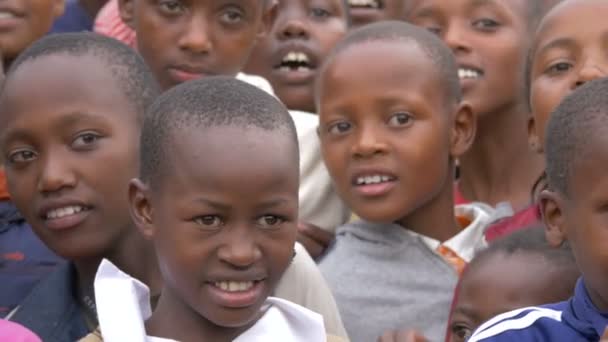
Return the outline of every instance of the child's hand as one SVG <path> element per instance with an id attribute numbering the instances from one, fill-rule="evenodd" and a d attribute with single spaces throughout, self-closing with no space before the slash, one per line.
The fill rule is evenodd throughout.
<path id="1" fill-rule="evenodd" d="M 390 331 L 383 334 L 378 340 L 378 342 L 428 342 L 428 340 L 418 332 L 414 330 L 398 330 L 396 331 Z"/>
<path id="2" fill-rule="evenodd" d="M 608 327 L 607 327 L 604 332 L 599 342 L 608 342 Z"/>
<path id="3" fill-rule="evenodd" d="M 316 259 L 322 255 L 334 238 L 334 234 L 323 230 L 316 226 L 308 223 L 300 222 L 298 225 L 298 235 L 297 239 L 306 249 L 313 259 Z"/>

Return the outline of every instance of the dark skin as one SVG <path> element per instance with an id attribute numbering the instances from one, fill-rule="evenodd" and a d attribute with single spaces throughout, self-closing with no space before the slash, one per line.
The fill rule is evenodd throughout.
<path id="1" fill-rule="evenodd" d="M 544 18 L 539 27 L 533 47 L 534 53 L 531 71 L 531 94 L 530 99 L 533 115 L 530 125 L 529 135 L 536 152 L 543 153 L 544 149 L 545 130 L 552 111 L 556 108 L 563 98 L 580 86 L 591 80 L 608 76 L 608 61 L 604 58 L 606 51 L 603 37 L 608 33 L 605 26 L 605 19 L 608 12 L 608 4 L 603 1 L 567 1 L 555 8 Z M 581 18 L 585 18 L 585 25 L 577 25 Z"/>
<path id="2" fill-rule="evenodd" d="M 378 21 L 389 20 L 404 20 L 407 7 L 407 0 L 374 0 L 379 5 L 375 8 L 371 8 L 370 6 L 363 6 L 356 4 L 351 0 L 347 0 L 350 7 L 352 26 L 355 28 Z"/>
<path id="3" fill-rule="evenodd" d="M 481 262 L 477 263 L 466 271 L 462 279 L 449 325 L 450 332 L 449 341 L 454 342 L 466 341 L 480 325 L 499 314 L 519 308 L 558 302 L 566 300 L 573 295 L 576 281 L 580 274 L 574 265 L 560 269 L 552 262 L 548 261 L 543 254 L 532 252 L 520 252 L 508 255 L 501 252 L 489 256 Z"/>
<path id="4" fill-rule="evenodd" d="M 279 131 L 264 131 L 256 128 L 216 127 L 202 129 L 198 127 L 184 130 L 171 136 L 172 154 L 164 166 L 170 169 L 147 184 L 137 179 L 131 182 L 130 195 L 133 216 L 140 230 L 154 242 L 165 281 L 165 287 L 155 311 L 146 324 L 148 334 L 184 341 L 230 341 L 252 326 L 262 314 L 261 308 L 265 300 L 273 291 L 292 258 L 295 240 L 298 211 L 298 170 L 295 155 L 295 142 L 286 133 Z M 223 281 L 253 282 L 252 287 L 234 294 L 218 287 L 217 282 Z M 247 167 L 251 177 L 243 178 L 240 170 Z M 203 145 L 207 148 L 203 150 L 194 147 Z"/>
<path id="5" fill-rule="evenodd" d="M 593 303 L 601 313 L 608 311 L 608 292 L 605 287 L 608 282 L 608 257 L 605 246 L 608 239 L 608 234 L 605 228 L 605 213 L 603 204 L 608 198 L 608 178 L 602 168 L 608 160 L 608 153 L 605 148 L 608 144 L 608 138 L 597 128 L 588 135 L 587 147 L 579 152 L 594 158 L 580 158 L 571 166 L 573 170 L 569 177 L 567 189 L 563 191 L 544 191 L 541 195 L 541 207 L 544 221 L 547 228 L 546 234 L 549 242 L 554 246 L 558 246 L 567 241 L 571 247 L 585 283 L 586 288 Z M 601 126 L 603 133 L 606 127 Z"/>
<path id="6" fill-rule="evenodd" d="M 119 3 L 122 20 L 137 32 L 138 50 L 151 68 L 162 87 L 166 90 L 182 82 L 207 76 L 220 75 L 234 76 L 243 69 L 257 41 L 263 38 L 270 28 L 275 14 L 272 1 L 247 0 L 243 1 L 214 0 L 208 1 L 182 0 L 161 1 L 139 0 L 120 0 Z"/>
<path id="7" fill-rule="evenodd" d="M 124 271 L 149 285 L 153 293 L 159 291 L 161 281 L 152 246 L 139 235 L 130 218 L 126 193 L 129 180 L 138 173 L 138 138 L 140 126 L 135 109 L 112 77 L 105 62 L 90 56 L 51 55 L 35 59 L 9 76 L 0 100 L 1 106 L 0 114 L 1 120 L 0 144 L 11 198 L 36 233 L 51 250 L 75 264 L 79 294 L 91 295 L 97 266 L 106 257 Z"/>
<path id="8" fill-rule="evenodd" d="M 526 1 L 486 1 L 464 0 L 449 1 L 435 0 L 414 0 L 407 17 L 412 23 L 425 27 L 439 35 L 453 51 L 460 68 L 461 84 L 466 102 L 470 103 L 478 118 L 477 136 L 471 149 L 460 157 L 460 172 L 459 188 L 465 198 L 494 205 L 507 200 L 516 211 L 530 203 L 530 189 L 543 170 L 543 160 L 530 151 L 527 142 L 527 128 L 529 116 L 522 91 L 524 63 L 531 36 L 528 18 Z"/>
<path id="9" fill-rule="evenodd" d="M 376 41 L 354 45 L 337 54 L 320 78 L 317 98 L 320 118 L 319 132 L 323 157 L 340 196 L 359 217 L 374 222 L 396 222 L 406 228 L 440 241 L 446 241 L 461 230 L 454 217 L 452 182 L 453 160 L 467 149 L 473 138 L 475 130 L 474 117 L 469 107 L 447 99 L 447 91 L 436 91 L 443 88 L 436 67 L 416 44 L 409 42 Z M 382 58 L 382 64 L 368 62 Z M 377 184 L 368 184 L 375 180 Z"/>
<path id="10" fill-rule="evenodd" d="M 62 14 L 65 6 L 63 0 L 25 0 L 21 1 L 7 1 L 3 2 L 3 9 L 14 17 L 0 20 L 0 51 L 2 51 L 2 57 L 3 66 L 6 70 L 15 58 L 32 43 L 46 34 L 52 26 L 54 20 Z"/>
<path id="11" fill-rule="evenodd" d="M 292 110 L 299 110 L 312 113 L 316 112 L 314 100 L 314 82 L 317 72 L 326 56 L 336 43 L 347 31 L 347 11 L 342 0 L 278 0 L 277 5 L 277 15 L 271 30 L 265 38 L 259 41 L 246 67 L 245 72 L 262 76 L 270 82 L 276 94 L 287 107 Z M 296 62 L 288 59 L 290 53 L 301 54 L 306 58 L 306 62 Z"/>

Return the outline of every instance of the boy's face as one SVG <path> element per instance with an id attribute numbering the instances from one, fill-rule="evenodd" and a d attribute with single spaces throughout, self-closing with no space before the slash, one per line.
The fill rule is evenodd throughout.
<path id="1" fill-rule="evenodd" d="M 192 315 L 193 311 L 214 324 L 223 327 L 242 327 L 257 318 L 262 304 L 272 292 L 293 257 L 298 211 L 298 170 L 294 143 L 286 134 L 277 131 L 269 132 L 254 128 L 215 127 L 204 129 L 197 128 L 184 130 L 172 136 L 171 154 L 167 173 L 158 177 L 157 187 L 152 189 L 132 183 L 131 196 L 134 214 L 141 229 L 153 237 L 166 287 L 171 297 L 183 301 L 184 315 Z"/>
<path id="2" fill-rule="evenodd" d="M 501 253 L 495 253 L 473 268 L 468 269 L 462 279 L 449 325 L 450 342 L 465 342 L 480 325 L 499 314 L 519 308 L 557 302 L 568 299 L 573 293 L 573 289 L 576 281 L 576 272 L 565 272 L 557 269 L 539 253 L 521 252 L 509 255 Z M 565 279 L 564 275 L 569 273 L 575 275 Z"/>
<path id="3" fill-rule="evenodd" d="M 608 223 L 608 215 L 606 215 L 606 203 L 608 203 L 608 176 L 605 171 L 605 166 L 608 162 L 608 137 L 604 134 L 598 133 L 599 129 L 594 129 L 587 142 L 584 153 L 586 158 L 581 157 L 571 166 L 573 170 L 569 178 L 567 195 L 560 192 L 543 193 L 543 218 L 550 234 L 554 236 L 558 231 L 571 247 L 580 270 L 583 276 L 587 290 L 595 306 L 602 312 L 608 311 L 608 251 L 608 231 L 606 227 Z M 551 206 L 558 209 L 551 210 Z"/>
<path id="4" fill-rule="evenodd" d="M 406 2 L 407 0 L 347 0 L 350 7 L 351 18 L 353 27 L 357 27 L 374 22 L 386 20 L 404 20 L 405 14 Z"/>
<path id="5" fill-rule="evenodd" d="M 0 2 L 0 48 L 3 58 L 10 60 L 14 59 L 20 53 L 32 43 L 46 34 L 50 29 L 54 20 L 63 13 L 64 7 L 64 0 L 8 0 Z"/>
<path id="6" fill-rule="evenodd" d="M 542 153 L 545 136 L 545 131 L 551 112 L 556 108 L 563 98 L 579 86 L 593 79 L 604 77 L 608 75 L 608 60 L 606 56 L 608 49 L 605 43 L 605 38 L 608 34 L 608 29 L 605 24 L 608 13 L 608 2 L 599 1 L 568 1 L 551 12 L 543 21 L 536 36 L 531 74 L 530 101 L 534 118 L 532 134 L 537 138 L 540 146 L 538 151 Z M 580 25 L 581 18 L 584 18 L 585 25 Z"/>
<path id="7" fill-rule="evenodd" d="M 523 99 L 523 72 L 529 36 L 527 20 L 526 0 L 499 1 L 495 0 L 484 1 L 472 0 L 414 0 L 409 15 L 408 21 L 426 28 L 439 35 L 453 51 L 459 66 L 459 74 L 465 100 L 470 103 L 474 111 L 481 116 L 516 105 Z"/>
<path id="8" fill-rule="evenodd" d="M 115 247 L 118 240 L 132 224 L 129 214 L 127 196 L 127 186 L 130 179 L 137 175 L 138 166 L 139 126 L 134 108 L 112 78 L 109 68 L 95 57 L 83 56 L 50 55 L 29 61 L 8 78 L 0 100 L 0 144 L 11 198 L 40 238 L 56 253 L 68 259 L 78 259 L 96 257 Z"/>
<path id="9" fill-rule="evenodd" d="M 277 95 L 290 109 L 315 112 L 313 89 L 317 70 L 321 65 L 325 57 L 337 42 L 347 31 L 347 13 L 342 0 L 278 0 L 277 16 L 271 31 L 264 39 L 259 42 L 250 60 L 247 71 L 265 77 L 272 85 Z"/>
<path id="10" fill-rule="evenodd" d="M 120 0 L 122 16 L 135 30 L 137 34 L 138 50 L 151 68 L 163 88 L 167 89 L 186 81 L 212 75 L 235 75 L 241 71 L 249 57 L 256 41 L 265 31 L 271 15 L 262 0 L 210 0 L 206 1 L 192 0 Z"/>
<path id="11" fill-rule="evenodd" d="M 341 196 L 357 215 L 367 220 L 378 222 L 393 222 L 406 216 L 413 211 L 435 199 L 447 182 L 451 182 L 450 165 L 452 113 L 448 112 L 445 96 L 435 67 L 415 43 L 401 42 L 372 42 L 358 44 L 338 53 L 321 76 L 319 84 L 319 110 L 320 117 L 319 132 L 324 160 Z M 369 62 L 381 59 L 382 63 Z"/>

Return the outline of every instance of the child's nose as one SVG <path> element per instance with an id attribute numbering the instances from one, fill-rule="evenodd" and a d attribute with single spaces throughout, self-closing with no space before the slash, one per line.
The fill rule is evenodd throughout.
<path id="1" fill-rule="evenodd" d="M 41 168 L 37 183 L 38 191 L 45 194 L 56 192 L 65 188 L 74 187 L 76 183 L 76 177 L 73 171 L 65 160 L 60 160 L 60 158 L 46 157 L 42 162 L 40 166 Z"/>
<path id="2" fill-rule="evenodd" d="M 467 43 L 465 28 L 461 25 L 455 24 L 446 27 L 444 33 L 442 34 L 442 38 L 446 44 L 450 47 L 455 54 L 457 54 L 460 52 L 466 52 L 470 51 L 470 46 L 468 42 Z"/>
<path id="3" fill-rule="evenodd" d="M 181 48 L 196 53 L 208 53 L 212 48 L 212 40 L 209 34 L 210 27 L 208 22 L 201 18 L 193 18 L 182 33 L 178 42 Z"/>
<path id="4" fill-rule="evenodd" d="M 589 59 L 581 68 L 578 74 L 575 84 L 574 89 L 590 81 L 607 76 L 606 72 L 608 69 L 606 65 L 602 65 L 602 63 L 597 63 Z"/>
<path id="5" fill-rule="evenodd" d="M 284 21 L 279 30 L 279 38 L 286 39 L 304 39 L 308 38 L 307 24 L 305 22 L 303 18 L 295 17 L 291 17 Z"/>
<path id="6" fill-rule="evenodd" d="M 386 152 L 387 147 L 380 135 L 378 135 L 382 133 L 370 128 L 368 129 L 362 130 L 358 136 L 356 141 L 353 145 L 353 154 L 355 157 L 364 158 L 369 157 Z"/>
<path id="7" fill-rule="evenodd" d="M 218 253 L 218 258 L 236 268 L 246 268 L 252 265 L 260 259 L 262 254 L 254 238 L 248 234 L 243 234 L 241 230 L 240 232 L 232 233 L 230 238 L 226 241 L 224 245 L 219 248 Z"/>

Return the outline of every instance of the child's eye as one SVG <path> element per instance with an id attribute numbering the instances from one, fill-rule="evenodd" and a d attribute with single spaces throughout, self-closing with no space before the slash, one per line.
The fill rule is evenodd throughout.
<path id="1" fill-rule="evenodd" d="M 101 137 L 99 134 L 90 132 L 86 132 L 86 133 L 79 134 L 74 140 L 72 143 L 72 147 L 76 149 L 87 149 L 93 147 L 93 146 Z"/>
<path id="2" fill-rule="evenodd" d="M 162 0 L 159 5 L 162 11 L 166 12 L 168 14 L 173 14 L 171 15 L 177 14 L 183 11 L 184 8 L 180 2 L 175 0 Z"/>
<path id="3" fill-rule="evenodd" d="M 215 215 L 203 215 L 205 216 L 201 216 L 194 218 L 194 222 L 202 228 L 205 229 L 214 229 L 218 228 L 223 225 L 223 223 L 220 217 Z"/>
<path id="4" fill-rule="evenodd" d="M 244 17 L 241 11 L 234 9 L 229 9 L 222 14 L 221 19 L 224 23 L 229 24 L 234 24 L 239 22 L 243 20 Z"/>
<path id="5" fill-rule="evenodd" d="M 571 63 L 565 62 L 561 61 L 563 62 L 557 62 L 552 64 L 546 69 L 545 73 L 553 75 L 563 73 L 568 71 L 572 69 L 573 65 Z"/>
<path id="6" fill-rule="evenodd" d="M 346 133 L 350 130 L 352 126 L 350 123 L 342 121 L 343 122 L 338 122 L 330 125 L 327 130 L 330 134 L 340 135 Z"/>
<path id="7" fill-rule="evenodd" d="M 459 324 L 457 324 L 452 327 L 453 336 L 454 335 L 457 339 L 453 342 L 457 342 L 462 341 L 462 342 L 466 341 L 471 337 L 472 333 L 472 329 L 465 325 Z"/>
<path id="8" fill-rule="evenodd" d="M 396 113 L 391 116 L 388 122 L 389 126 L 395 126 L 400 127 L 409 125 L 412 121 L 412 115 L 408 113 L 402 112 L 400 113 Z"/>
<path id="9" fill-rule="evenodd" d="M 275 228 L 280 225 L 284 222 L 284 219 L 274 215 L 264 215 L 258 219 L 257 224 L 265 228 Z"/>
<path id="10" fill-rule="evenodd" d="M 7 159 L 11 164 L 26 163 L 31 161 L 35 159 L 37 155 L 34 151 L 22 149 L 23 150 L 18 150 L 13 152 L 8 155 Z"/>
<path id="11" fill-rule="evenodd" d="M 487 31 L 496 29 L 500 24 L 496 21 L 492 19 L 487 18 L 484 18 L 476 20 L 472 23 L 472 26 L 478 29 L 485 30 Z"/>
<path id="12" fill-rule="evenodd" d="M 326 18 L 332 15 L 331 14 L 331 13 L 325 9 L 321 8 L 313 8 L 312 7 L 311 12 L 312 17 L 319 18 Z"/>

